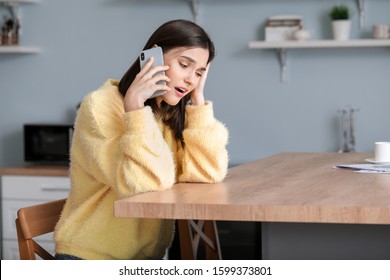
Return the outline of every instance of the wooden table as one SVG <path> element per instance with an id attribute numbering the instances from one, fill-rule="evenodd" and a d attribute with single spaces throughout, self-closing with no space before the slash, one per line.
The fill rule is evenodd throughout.
<path id="1" fill-rule="evenodd" d="M 360 174 L 349 170 L 333 169 L 332 166 L 338 164 L 364 163 L 364 158 L 369 158 L 371 154 L 350 153 L 346 154 L 332 153 L 283 153 L 277 155 L 231 168 L 224 182 L 215 184 L 203 184 L 185 183 L 177 184 L 170 190 L 159 192 L 151 192 L 120 200 L 115 202 L 115 216 L 120 217 L 131 217 L 175 219 L 225 220 L 245 221 L 341 223 L 366 224 L 390 224 L 390 174 Z"/>
<path id="2" fill-rule="evenodd" d="M 174 185 L 172 189 L 160 192 L 151 192 L 120 200 L 115 202 L 115 216 L 120 217 L 132 217 L 195 220 L 214 220 L 276 222 L 323 223 L 364 224 L 390 224 L 390 174 L 366 174 L 356 173 L 350 170 L 331 168 L 338 164 L 364 163 L 366 158 L 372 158 L 372 154 L 354 153 L 282 153 L 277 155 L 235 167 L 230 169 L 227 177 L 223 182 L 214 184 L 206 184 L 184 183 Z"/>

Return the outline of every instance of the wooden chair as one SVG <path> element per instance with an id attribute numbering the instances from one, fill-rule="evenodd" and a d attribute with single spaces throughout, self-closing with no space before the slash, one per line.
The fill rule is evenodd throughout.
<path id="1" fill-rule="evenodd" d="M 53 201 L 19 209 L 17 213 L 17 219 L 15 220 L 18 239 L 19 252 L 21 260 L 36 260 L 36 254 L 45 260 L 51 260 L 55 257 L 52 255 L 35 241 L 34 238 L 53 231 L 58 221 L 66 200 L 65 199 Z"/>
<path id="2" fill-rule="evenodd" d="M 54 256 L 38 244 L 33 238 L 54 231 L 54 228 L 58 221 L 66 200 L 66 199 L 53 201 L 19 209 L 17 214 L 16 225 L 18 240 L 19 251 L 21 260 L 36 260 L 36 254 L 45 260 L 53 260 Z M 191 220 L 178 220 L 178 227 L 180 242 L 181 259 L 193 260 L 198 259 L 201 253 L 205 253 L 205 258 L 216 260 L 222 259 L 217 229 L 215 221 Z M 204 250 L 199 250 L 201 245 L 204 245 Z"/>
<path id="3" fill-rule="evenodd" d="M 180 241 L 180 245 L 181 259 L 186 260 L 194 260 L 198 259 L 201 252 L 199 249 L 204 248 L 205 259 L 214 260 L 221 260 L 222 258 L 218 234 L 217 226 L 215 221 L 196 220 L 178 220 L 178 229 Z M 204 245 L 203 248 L 199 246 Z"/>

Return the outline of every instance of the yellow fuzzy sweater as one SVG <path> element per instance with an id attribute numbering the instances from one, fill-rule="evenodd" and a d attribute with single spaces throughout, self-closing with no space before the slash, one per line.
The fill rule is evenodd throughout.
<path id="1" fill-rule="evenodd" d="M 186 123 L 183 133 L 185 149 L 175 139 L 171 129 L 154 116 L 150 107 L 125 113 L 123 99 L 117 88 L 118 81 L 108 80 L 102 87 L 85 97 L 77 115 L 72 143 L 70 172 L 71 180 L 71 191 L 55 231 L 56 252 L 73 255 L 85 259 L 161 259 L 170 245 L 173 235 L 174 228 L 172 220 L 115 218 L 113 207 L 115 200 L 150 191 L 159 191 L 171 188 L 175 182 L 217 182 L 223 180 L 227 172 L 228 158 L 226 147 L 228 139 L 228 132 L 224 125 L 215 119 L 211 102 L 206 102 L 205 106 L 186 106 Z"/>

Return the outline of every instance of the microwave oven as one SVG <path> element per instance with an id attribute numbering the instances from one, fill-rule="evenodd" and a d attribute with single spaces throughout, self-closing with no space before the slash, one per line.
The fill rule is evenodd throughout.
<path id="1" fill-rule="evenodd" d="M 24 159 L 26 163 L 37 164 L 60 165 L 68 165 L 70 158 L 70 150 L 73 133 L 73 124 L 24 124 Z"/>

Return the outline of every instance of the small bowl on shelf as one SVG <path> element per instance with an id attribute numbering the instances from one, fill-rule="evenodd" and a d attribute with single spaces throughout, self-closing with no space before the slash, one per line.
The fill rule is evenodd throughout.
<path id="1" fill-rule="evenodd" d="M 300 29 L 296 31 L 295 31 L 293 35 L 293 38 L 298 41 L 304 41 L 310 39 L 311 35 L 310 31 L 306 29 Z"/>

